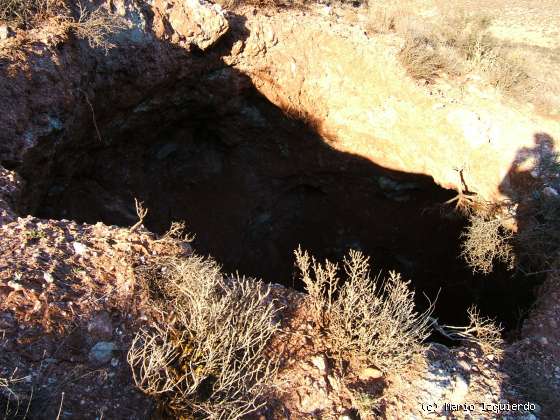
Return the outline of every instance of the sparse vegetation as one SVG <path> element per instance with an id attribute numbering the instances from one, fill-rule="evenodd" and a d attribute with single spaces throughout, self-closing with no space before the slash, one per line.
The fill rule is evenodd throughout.
<path id="1" fill-rule="evenodd" d="M 438 331 L 448 338 L 470 344 L 475 344 L 481 349 L 484 354 L 489 354 L 497 356 L 502 356 L 504 343 L 502 336 L 502 327 L 489 318 L 483 317 L 475 306 L 468 309 L 469 325 L 463 327 L 449 326 L 438 326 Z"/>
<path id="2" fill-rule="evenodd" d="M 353 404 L 357 409 L 361 419 L 373 419 L 377 417 L 378 413 L 378 407 L 380 402 L 380 398 L 376 397 L 364 392 L 355 392 L 353 395 Z"/>
<path id="3" fill-rule="evenodd" d="M 79 38 L 87 40 L 91 48 L 99 48 L 106 51 L 116 46 L 110 40 L 112 35 L 125 28 L 124 22 L 116 16 L 108 14 L 106 11 L 100 8 L 91 11 L 84 7 L 79 3 L 79 14 L 77 19 L 72 19 L 68 22 L 68 26 Z"/>
<path id="4" fill-rule="evenodd" d="M 106 51 L 115 46 L 110 40 L 112 35 L 125 28 L 124 21 L 117 16 L 111 14 L 101 7 L 90 10 L 80 2 L 70 3 L 63 0 L 0 0 L 0 21 L 5 21 L 16 26 L 27 29 L 44 24 L 62 32 L 72 32 L 79 38 L 87 40 L 91 48 L 100 48 Z"/>
<path id="5" fill-rule="evenodd" d="M 235 419 L 254 411 L 263 404 L 261 399 L 277 368 L 274 357 L 268 357 L 265 350 L 270 339 L 277 329 L 274 319 L 276 310 L 269 296 L 269 289 L 261 283 L 251 279 L 239 278 L 230 279 L 223 276 L 218 265 L 213 260 L 195 256 L 180 260 L 174 259 L 161 262 L 143 272 L 162 311 L 173 314 L 164 327 L 141 331 L 136 337 L 128 355 L 128 360 L 134 371 L 134 379 L 138 387 L 148 394 L 159 397 L 175 415 L 202 416 L 209 418 Z"/>
<path id="6" fill-rule="evenodd" d="M 0 20 L 9 22 L 28 27 L 39 17 L 47 15 L 56 7 L 60 7 L 63 3 L 60 1 L 38 0 L 0 0 Z"/>
<path id="7" fill-rule="evenodd" d="M 434 22 L 412 25 L 404 31 L 405 43 L 399 54 L 399 58 L 412 77 L 429 81 L 445 73 L 455 76 L 471 73 L 481 73 L 486 74 L 491 82 L 498 87 L 509 88 L 518 81 L 519 66 L 513 66 L 502 53 L 498 41 L 489 34 L 488 28 L 491 21 L 487 16 L 461 14 L 445 16 Z"/>
<path id="8" fill-rule="evenodd" d="M 444 72 L 450 68 L 451 58 L 444 53 L 440 45 L 429 38 L 408 34 L 405 40 L 404 46 L 399 53 L 399 58 L 411 76 L 416 79 L 432 82 Z"/>
<path id="9" fill-rule="evenodd" d="M 429 335 L 429 320 L 430 310 L 423 313 L 416 313 L 414 303 L 414 293 L 409 286 L 409 282 L 402 280 L 399 274 L 390 271 L 388 278 L 382 280 L 379 275 L 372 280 L 369 269 L 369 259 L 359 252 L 352 250 L 344 260 L 343 269 L 346 276 L 344 283 L 340 284 L 338 265 L 327 261 L 323 264 L 318 262 L 306 252 L 299 249 L 295 252 L 297 266 L 301 273 L 301 277 L 309 294 L 308 298 L 316 325 L 324 332 L 324 337 L 329 342 L 331 354 L 338 356 L 356 358 L 362 363 L 374 365 L 385 371 L 396 371 L 406 365 L 414 355 L 420 353 L 423 349 L 422 343 Z"/>
<path id="10" fill-rule="evenodd" d="M 0 411 L 3 415 L 3 419 L 12 418 L 25 418 L 29 409 L 29 400 L 27 406 L 28 407 L 22 406 L 22 401 L 20 396 L 12 389 L 15 384 L 22 381 L 24 379 L 15 377 L 15 371 L 9 378 L 0 377 Z M 22 414 L 23 408 L 26 408 L 26 412 Z"/>
<path id="11" fill-rule="evenodd" d="M 525 150 L 521 154 L 534 161 L 531 169 L 532 191 L 530 195 L 525 192 L 511 192 L 511 198 L 498 203 L 487 203 L 475 198 L 470 201 L 466 212 L 471 222 L 463 235 L 462 256 L 473 270 L 487 274 L 492 271 L 495 262 L 501 262 L 511 269 L 516 267 L 526 273 L 558 271 L 558 253 L 560 241 L 560 169 L 560 157 L 551 144 L 543 143 L 532 149 Z M 517 222 L 517 230 L 515 234 L 504 226 L 509 221 Z"/>
<path id="12" fill-rule="evenodd" d="M 470 267 L 476 272 L 487 274 L 493 271 L 495 261 L 503 263 L 510 269 L 514 268 L 515 258 L 512 243 L 513 234 L 503 226 L 503 222 L 496 212 L 479 210 L 474 212 L 470 216 L 470 223 L 467 230 L 463 233 L 462 252 L 462 256 Z"/>
<path id="13" fill-rule="evenodd" d="M 531 76 L 529 63 L 524 59 L 524 54 L 517 53 L 515 49 L 507 48 L 504 42 L 500 41 L 491 35 L 489 30 L 491 19 L 487 16 L 454 11 L 435 19 L 426 20 L 415 16 L 411 18 L 411 13 L 402 12 L 391 14 L 390 25 L 386 25 L 387 17 L 375 18 L 373 22 L 379 22 L 384 28 L 393 29 L 406 39 L 399 55 L 399 59 L 411 76 L 416 79 L 432 82 L 438 77 L 445 75 L 456 77 L 472 74 L 483 76 L 488 84 L 516 98 L 536 102 L 542 102 L 543 81 Z"/>
<path id="14" fill-rule="evenodd" d="M 40 230 L 34 229 L 30 229 L 25 232 L 25 236 L 28 241 L 37 240 L 44 238 L 46 236 L 44 232 Z"/>

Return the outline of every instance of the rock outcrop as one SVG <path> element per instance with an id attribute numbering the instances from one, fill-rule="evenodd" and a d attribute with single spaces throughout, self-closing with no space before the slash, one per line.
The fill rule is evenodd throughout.
<path id="1" fill-rule="evenodd" d="M 173 83 L 188 73 L 192 76 L 201 68 L 212 68 L 219 61 L 244 73 L 268 99 L 297 117 L 311 121 L 335 149 L 363 156 L 386 168 L 431 176 L 441 186 L 475 192 L 489 199 L 503 198 L 511 188 L 509 174 L 516 172 L 520 151 L 535 151 L 539 136 L 546 136 L 554 146 L 560 136 L 560 123 L 533 115 L 528 108 L 512 104 L 496 93 L 481 89 L 475 80 L 467 80 L 460 90 L 440 83 L 429 91 L 408 78 L 395 57 L 400 42 L 368 37 L 360 28 L 307 12 L 290 11 L 267 14 L 252 13 L 252 8 L 234 12 L 223 12 L 219 6 L 193 0 L 178 1 L 158 0 L 152 6 L 122 0 L 115 3 L 116 12 L 126 18 L 130 28 L 117 36 L 118 47 L 107 56 L 92 51 L 64 49 L 60 54 L 39 45 L 29 52 L 30 78 L 25 78 L 17 72 L 2 80 L 3 105 L 6 109 L 1 122 L 0 161 L 18 161 L 44 137 L 56 137 L 67 129 L 69 120 L 92 120 L 83 92 L 87 93 L 94 108 L 136 106 L 154 86 Z M 193 47 L 209 53 L 194 60 L 173 50 L 174 45 L 189 52 Z M 121 94 L 96 99 L 96 94 L 106 90 L 109 85 Z M 88 67 L 98 72 L 85 77 L 80 74 Z M 127 74 L 125 82 L 118 74 L 124 70 Z M 84 111 L 76 116 L 76 104 Z M 143 60 L 136 53 L 141 48 Z"/>

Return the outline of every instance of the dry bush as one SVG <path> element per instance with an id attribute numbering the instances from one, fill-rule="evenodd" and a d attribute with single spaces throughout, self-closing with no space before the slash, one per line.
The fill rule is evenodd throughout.
<path id="1" fill-rule="evenodd" d="M 560 249 L 560 177 L 560 154 L 551 148 L 546 148 L 528 152 L 538 155 L 531 171 L 535 176 L 530 192 L 512 193 L 510 199 L 495 203 L 486 203 L 474 198 L 469 202 L 468 215 L 470 224 L 462 236 L 462 255 L 474 271 L 489 273 L 493 270 L 494 262 L 501 262 L 511 269 L 515 267 L 526 274 L 532 274 L 558 271 L 558 253 Z M 517 223 L 517 230 L 515 234 L 505 227 L 511 220 Z"/>
<path id="2" fill-rule="evenodd" d="M 60 1 L 38 0 L 0 0 L 0 21 L 5 21 L 10 23 L 27 27 L 34 21 L 37 16 L 50 14 L 53 5 L 59 5 Z"/>
<path id="3" fill-rule="evenodd" d="M 272 336 L 278 328 L 274 320 L 276 310 L 269 296 L 269 289 L 256 280 L 241 278 L 226 278 L 221 274 L 220 267 L 213 260 L 194 256 L 184 259 L 171 259 L 157 267 L 152 267 L 143 273 L 158 296 L 157 300 L 163 312 L 170 308 L 173 318 L 166 327 L 159 327 L 152 331 L 143 331 L 136 336 L 128 355 L 128 360 L 133 370 L 136 385 L 149 395 L 159 396 L 165 404 L 175 415 L 198 416 L 220 419 L 236 419 L 254 411 L 262 405 L 261 398 L 277 369 L 276 362 L 265 354 L 265 350 Z"/>
<path id="4" fill-rule="evenodd" d="M 400 26 L 402 21 L 408 17 L 408 13 L 401 3 L 388 3 L 384 1 L 369 1 L 367 9 L 368 16 L 367 19 L 366 30 L 376 33 L 385 33 L 396 30 Z"/>
<path id="5" fill-rule="evenodd" d="M 405 43 L 399 54 L 399 58 L 409 74 L 416 79 L 431 81 L 445 73 L 454 76 L 458 76 L 473 73 L 483 75 L 489 84 L 504 92 L 520 98 L 534 98 L 541 84 L 529 75 L 529 65 L 522 55 L 509 52 L 505 45 L 490 34 L 489 27 L 492 20 L 487 16 L 454 11 L 429 22 L 425 21 L 421 23 L 417 16 L 414 25 L 403 25 L 399 32 L 405 37 Z"/>
<path id="6" fill-rule="evenodd" d="M 498 261 L 506 264 L 509 269 L 513 269 L 515 262 L 515 258 L 513 250 L 512 241 L 513 236 L 511 232 L 503 227 L 501 219 L 493 212 L 488 212 L 481 211 L 470 214 L 470 223 L 466 230 L 462 235 L 462 256 L 470 267 L 476 272 L 480 272 L 486 274 L 492 272 L 495 262 Z"/>
<path id="7" fill-rule="evenodd" d="M 451 340 L 455 340 L 477 345 L 481 349 L 484 354 L 491 354 L 495 356 L 501 356 L 503 352 L 504 342 L 502 338 L 502 327 L 489 318 L 482 317 L 476 306 L 472 306 L 468 309 L 469 321 L 469 325 L 464 327 L 446 326 L 437 326 L 438 331 Z"/>
<path id="8" fill-rule="evenodd" d="M 369 270 L 369 259 L 359 252 L 352 250 L 343 262 L 346 278 L 343 284 L 339 286 L 338 265 L 328 262 L 320 263 L 299 248 L 295 253 L 296 262 L 309 294 L 308 299 L 315 321 L 323 331 L 332 353 L 344 357 L 357 358 L 360 363 L 372 364 L 385 371 L 397 370 L 405 366 L 414 356 L 423 350 L 422 342 L 428 337 L 431 309 L 420 314 L 415 311 L 414 302 L 414 293 L 410 288 L 410 282 L 403 281 L 398 273 L 390 272 L 389 277 L 383 280 L 378 276 L 372 279 Z"/>
<path id="9" fill-rule="evenodd" d="M 399 54 L 399 59 L 411 77 L 418 80 L 424 80 L 429 82 L 433 81 L 449 68 L 450 59 L 443 52 L 441 46 L 436 42 L 425 37 L 411 34 L 408 34 L 405 39 L 405 43 Z"/>
<path id="10" fill-rule="evenodd" d="M 79 38 L 87 40 L 91 48 L 100 48 L 106 51 L 115 46 L 110 40 L 111 36 L 126 27 L 123 19 L 109 13 L 101 7 L 91 10 L 87 9 L 80 1 L 73 5 L 62 0 L 0 0 L 0 20 L 4 20 L 14 24 L 28 28 L 42 24 L 56 32 L 72 32 Z"/>
<path id="11" fill-rule="evenodd" d="M 30 400 L 27 401 L 27 407 L 23 406 L 24 399 L 12 389 L 15 384 L 22 381 L 24 379 L 15 377 L 15 371 L 10 378 L 6 378 L 0 377 L 0 413 L 2 413 L 4 419 L 13 418 L 26 418 L 27 412 L 28 414 Z M 27 411 L 23 412 L 24 408 Z"/>
<path id="12" fill-rule="evenodd" d="M 79 38 L 87 40 L 91 48 L 100 48 L 106 51 L 116 46 L 110 40 L 111 35 L 116 33 L 121 30 L 126 28 L 124 21 L 117 16 L 111 15 L 99 7 L 93 11 L 86 10 L 80 3 L 80 11 L 78 19 L 71 24 L 71 28 Z"/>

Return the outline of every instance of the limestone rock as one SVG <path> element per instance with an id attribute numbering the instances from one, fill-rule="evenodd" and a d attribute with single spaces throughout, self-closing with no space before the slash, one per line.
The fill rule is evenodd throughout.
<path id="1" fill-rule="evenodd" d="M 383 373 L 379 370 L 375 368 L 366 368 L 361 370 L 359 374 L 359 378 L 363 380 L 368 381 L 374 379 L 378 379 L 382 377 L 383 377 Z"/>
<path id="2" fill-rule="evenodd" d="M 155 6 L 159 18 L 159 22 L 155 24 L 155 32 L 159 37 L 170 38 L 172 42 L 183 44 L 193 44 L 202 50 L 205 50 L 211 46 L 228 31 L 229 25 L 220 6 L 208 3 L 203 0 L 185 0 L 176 2 L 156 1 Z"/>
<path id="3" fill-rule="evenodd" d="M 463 376 L 457 374 L 453 379 L 453 387 L 449 396 L 449 400 L 454 403 L 460 404 L 460 403 L 464 402 L 466 396 L 467 396 L 469 389 L 469 384 Z"/>
<path id="4" fill-rule="evenodd" d="M 319 370 L 322 375 L 326 374 L 327 368 L 327 363 L 326 359 L 324 355 L 317 355 L 311 359 L 311 363 Z"/>
<path id="5" fill-rule="evenodd" d="M 104 364 L 109 362 L 112 358 L 113 351 L 117 348 L 113 342 L 108 342 L 100 341 L 95 344 L 91 349 L 89 353 L 89 359 L 92 363 L 97 364 Z"/>
<path id="6" fill-rule="evenodd" d="M 4 40 L 14 36 L 15 35 L 12 29 L 6 24 L 0 24 L 0 40 Z"/>

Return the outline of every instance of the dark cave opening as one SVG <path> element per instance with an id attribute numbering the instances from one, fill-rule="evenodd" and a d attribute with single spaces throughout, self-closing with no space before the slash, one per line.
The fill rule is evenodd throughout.
<path id="1" fill-rule="evenodd" d="M 456 193 L 438 187 L 430 177 L 388 170 L 359 156 L 341 152 L 332 147 L 307 124 L 291 117 L 265 99 L 253 88 L 220 105 L 187 95 L 185 91 L 165 92 L 125 112 L 100 118 L 102 140 L 92 130 L 82 127 L 79 141 L 68 133 L 56 150 L 41 181 L 33 181 L 32 165 L 23 166 L 19 171 L 29 183 L 21 205 L 31 213 L 42 218 L 71 219 L 81 222 L 129 226 L 137 222 L 133 198 L 141 200 L 150 211 L 144 225 L 153 232 L 164 233 L 173 221 L 184 221 L 196 238 L 193 244 L 198 253 L 211 255 L 219 261 L 227 272 L 236 272 L 302 290 L 302 285 L 294 275 L 293 250 L 300 245 L 317 257 L 338 261 L 350 249 L 358 249 L 371 257 L 373 272 L 395 270 L 413 282 L 420 308 L 439 294 L 434 316 L 444 323 L 463 326 L 467 321 L 467 308 L 475 303 L 485 316 L 495 317 L 510 331 L 515 331 L 534 298 L 535 280 L 516 276 L 499 265 L 491 275 L 474 274 L 460 257 L 460 236 L 468 221 L 442 204 Z"/>

